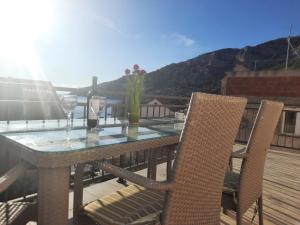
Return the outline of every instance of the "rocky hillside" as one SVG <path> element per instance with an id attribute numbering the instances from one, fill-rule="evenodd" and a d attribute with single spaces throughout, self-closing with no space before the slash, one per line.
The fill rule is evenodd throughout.
<path id="1" fill-rule="evenodd" d="M 225 76 L 225 72 L 235 70 L 263 70 L 270 69 L 275 70 L 284 68 L 284 63 L 286 55 L 287 42 L 285 38 L 275 39 L 255 46 L 247 46 L 241 49 L 233 48 L 222 49 L 200 55 L 196 57 L 183 62 L 171 64 L 148 74 L 145 79 L 145 93 L 148 94 L 171 95 L 180 96 L 188 96 L 195 91 L 199 91 L 213 93 L 218 93 L 220 90 L 220 80 Z M 121 78 L 110 82 L 103 83 L 98 86 L 100 92 L 103 91 L 125 91 L 126 85 L 124 78 Z M 290 50 L 290 69 L 296 68 L 300 68 L 300 61 L 294 53 Z M 293 46 L 297 47 L 300 54 L 300 36 L 296 36 L 291 39 Z M 78 94 L 85 95 L 90 88 L 90 87 L 78 89 Z"/>

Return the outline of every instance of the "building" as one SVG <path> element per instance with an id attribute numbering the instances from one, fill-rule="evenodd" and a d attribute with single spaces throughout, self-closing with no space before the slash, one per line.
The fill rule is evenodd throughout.
<path id="1" fill-rule="evenodd" d="M 153 97 L 147 96 L 149 97 L 145 97 L 142 99 L 141 110 L 141 117 L 144 118 L 148 118 L 169 117 L 173 117 L 175 112 L 184 112 L 184 110 L 186 110 L 189 99 L 189 98 L 184 97 L 162 96 L 158 96 L 160 97 L 154 96 Z"/>
<path id="2" fill-rule="evenodd" d="M 169 116 L 175 113 L 170 109 L 170 108 L 163 104 L 161 100 L 159 100 L 156 98 L 153 99 L 149 101 L 149 100 L 143 104 L 141 106 L 141 116 L 142 118 L 162 117 Z"/>
<path id="3" fill-rule="evenodd" d="M 37 120 L 56 119 L 60 119 L 65 118 L 64 113 L 60 105 L 59 99 L 51 83 L 47 81 L 42 81 L 22 79 L 0 77 L 0 121 L 21 120 Z"/>
<path id="4" fill-rule="evenodd" d="M 300 136 L 300 70 L 292 70 L 290 71 L 249 71 L 229 72 L 226 77 L 222 81 L 222 94 L 227 95 L 240 96 L 244 96 L 248 98 L 248 102 L 253 103 L 259 103 L 263 99 L 268 99 L 281 101 L 285 103 L 285 108 L 282 115 L 281 126 L 280 128 L 282 133 L 290 134 Z"/>

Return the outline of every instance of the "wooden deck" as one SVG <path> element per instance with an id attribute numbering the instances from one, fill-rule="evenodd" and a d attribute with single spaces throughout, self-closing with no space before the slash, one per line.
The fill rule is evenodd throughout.
<path id="1" fill-rule="evenodd" d="M 264 220 L 265 224 L 292 225 L 300 225 L 300 154 L 283 152 L 271 150 L 268 154 L 265 170 L 264 177 Z M 244 219 L 245 224 L 249 224 L 253 215 L 253 207 L 245 214 Z M 234 169 L 237 171 L 240 166 L 242 160 L 234 160 Z M 235 224 L 234 221 L 222 216 L 225 224 Z M 254 224 L 258 224 L 258 214 L 254 220 Z M 229 215 L 233 218 L 235 216 Z"/>
<path id="2" fill-rule="evenodd" d="M 273 150 L 270 150 L 268 154 L 264 179 L 264 225 L 272 224 L 283 225 L 300 225 L 300 154 L 282 152 Z M 106 182 L 92 185 L 84 189 L 84 203 L 86 203 L 96 199 L 104 195 L 115 191 L 124 187 L 113 180 Z M 226 225 L 235 224 L 234 215 L 230 214 L 226 216 L 222 214 L 222 224 Z M 165 165 L 159 165 L 157 175 L 158 180 L 164 180 L 166 175 Z M 244 215 L 244 224 L 250 224 L 253 213 L 253 207 Z M 238 170 L 241 162 L 239 159 L 233 162 L 235 170 Z M 72 218 L 72 193 L 70 193 L 70 218 Z M 258 224 L 258 216 L 255 217 L 254 224 Z M 141 174 L 146 174 L 145 170 L 137 172 Z"/>

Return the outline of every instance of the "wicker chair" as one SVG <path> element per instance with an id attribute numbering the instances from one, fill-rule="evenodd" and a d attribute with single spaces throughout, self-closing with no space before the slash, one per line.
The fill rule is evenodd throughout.
<path id="1" fill-rule="evenodd" d="M 278 102 L 266 101 L 262 101 L 247 145 L 245 149 L 233 153 L 231 157 L 243 159 L 240 173 L 230 171 L 226 173 L 224 181 L 224 187 L 222 197 L 222 204 L 224 212 L 228 210 L 232 210 L 236 211 L 236 220 L 237 224 L 241 224 L 243 214 L 252 206 L 254 202 L 257 202 L 259 218 L 259 224 L 263 225 L 263 208 L 262 189 L 264 166 L 268 148 L 269 148 L 279 119 L 283 108 L 283 104 Z"/>
<path id="2" fill-rule="evenodd" d="M 32 220 L 36 220 L 37 215 L 36 206 L 35 204 L 28 202 L 9 202 L 0 202 L 0 225 L 23 225 Z M 6 191 L 9 187 L 11 185 L 20 177 L 24 175 L 24 173 L 28 167 L 28 165 L 22 162 L 11 169 L 5 174 L 0 177 L 0 193 Z"/>
<path id="3" fill-rule="evenodd" d="M 136 225 L 149 224 L 180 225 L 191 224 L 195 225 L 202 224 L 219 224 L 220 220 L 222 185 L 234 141 L 238 128 L 246 103 L 246 99 L 242 98 L 220 96 L 197 93 L 192 95 L 186 123 L 181 138 L 170 182 L 161 182 L 155 181 L 120 168 L 107 163 L 102 163 L 101 167 L 106 171 L 135 183 L 137 185 L 131 185 L 119 191 L 104 197 L 88 204 L 83 207 L 81 219 L 81 224 L 99 224 L 104 225 L 119 224 Z"/>

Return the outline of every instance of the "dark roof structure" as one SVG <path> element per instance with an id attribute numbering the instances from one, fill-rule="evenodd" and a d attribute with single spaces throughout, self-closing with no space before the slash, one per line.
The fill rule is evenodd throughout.
<path id="1" fill-rule="evenodd" d="M 23 79 L 9 78 L 5 78 L 1 77 L 0 80 L 0 121 L 11 120 L 33 120 L 56 119 L 61 119 L 65 117 L 62 109 L 60 105 L 59 99 L 55 91 L 52 86 L 51 82 L 45 81 L 27 80 Z"/>

